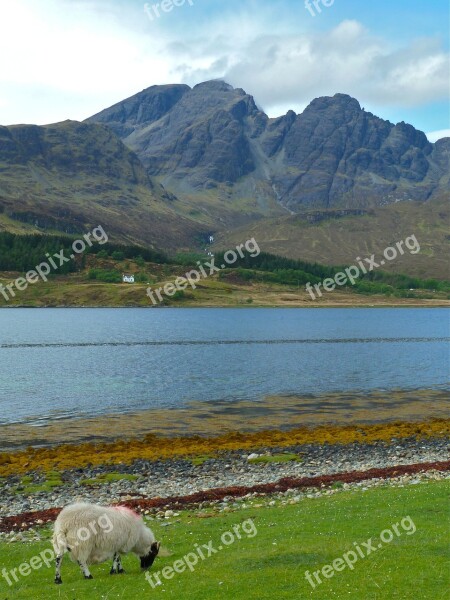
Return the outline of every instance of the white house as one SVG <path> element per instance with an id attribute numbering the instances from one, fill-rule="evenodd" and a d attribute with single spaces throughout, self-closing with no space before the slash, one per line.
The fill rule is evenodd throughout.
<path id="1" fill-rule="evenodd" d="M 135 283 L 135 279 L 134 275 L 128 274 L 124 274 L 122 275 L 123 283 Z"/>

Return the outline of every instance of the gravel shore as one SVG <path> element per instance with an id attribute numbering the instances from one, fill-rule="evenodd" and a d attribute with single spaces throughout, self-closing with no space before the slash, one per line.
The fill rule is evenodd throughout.
<path id="1" fill-rule="evenodd" d="M 122 464 L 70 470 L 62 473 L 62 485 L 46 491 L 29 494 L 21 476 L 11 476 L 0 480 L 0 518 L 63 506 L 76 500 L 107 504 L 145 498 L 184 496 L 210 489 L 237 486 L 249 487 L 254 485 L 272 483 L 287 477 L 300 478 L 368 470 L 370 469 L 449 460 L 449 440 L 441 439 L 403 439 L 392 443 L 378 442 L 374 444 L 326 445 L 306 445 L 258 450 L 256 454 L 264 462 L 256 463 L 249 459 L 249 451 L 237 451 L 223 452 L 213 458 L 205 457 L 203 464 L 194 464 L 189 460 L 173 459 L 162 461 L 137 460 L 131 465 Z M 266 462 L 274 459 L 274 455 L 288 453 L 296 455 L 298 459 L 287 462 Z M 114 474 L 115 479 L 121 476 L 129 478 L 108 482 L 87 482 L 84 480 L 95 480 L 107 474 Z M 36 473 L 31 483 L 38 484 L 46 481 L 41 474 Z M 406 476 L 405 481 L 421 480 L 416 476 Z"/>

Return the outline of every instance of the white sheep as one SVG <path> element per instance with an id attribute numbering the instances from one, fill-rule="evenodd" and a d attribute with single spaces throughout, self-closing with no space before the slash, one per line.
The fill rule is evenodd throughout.
<path id="1" fill-rule="evenodd" d="M 77 561 L 86 579 L 93 579 L 87 564 L 98 564 L 112 558 L 113 562 L 110 574 L 124 573 L 121 562 L 120 554 L 132 552 L 140 558 L 142 569 L 148 569 L 153 563 L 159 551 L 160 543 L 156 541 L 153 533 L 145 524 L 140 516 L 126 507 L 106 507 L 85 503 L 77 503 L 65 507 L 58 516 L 54 526 L 53 543 L 56 559 L 55 583 L 62 584 L 60 572 L 63 555 L 68 550 L 73 561 Z"/>

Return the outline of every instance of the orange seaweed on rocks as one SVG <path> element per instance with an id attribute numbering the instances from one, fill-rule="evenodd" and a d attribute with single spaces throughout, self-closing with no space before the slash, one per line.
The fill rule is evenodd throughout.
<path id="1" fill-rule="evenodd" d="M 204 437 L 198 436 L 171 438 L 148 434 L 142 439 L 119 440 L 107 443 L 86 443 L 70 445 L 60 445 L 48 448 L 28 448 L 24 450 L 10 453 L 0 453 L 0 476 L 39 471 L 63 470 L 91 466 L 122 464 L 129 464 L 138 459 L 152 460 L 187 457 L 198 455 L 211 454 L 229 450 L 256 450 L 261 448 L 282 447 L 307 444 L 348 444 L 356 442 L 370 444 L 381 441 L 388 442 L 408 438 L 450 437 L 450 419 L 437 419 L 419 423 L 396 422 L 380 424 L 337 426 L 333 425 L 325 425 L 313 428 L 305 427 L 288 430 L 267 430 L 251 433 L 232 432 L 214 437 Z"/>

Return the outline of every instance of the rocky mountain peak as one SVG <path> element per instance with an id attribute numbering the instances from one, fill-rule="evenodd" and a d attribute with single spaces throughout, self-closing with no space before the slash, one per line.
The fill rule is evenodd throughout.
<path id="1" fill-rule="evenodd" d="M 140 158 L 150 175 L 158 176 L 166 187 L 180 197 L 217 187 L 230 199 L 249 198 L 258 190 L 256 202 L 266 205 L 274 202 L 294 212 L 308 208 L 360 208 L 411 199 L 423 201 L 440 192 L 446 177 L 442 167 L 448 163 L 447 149 L 441 145 L 436 150 L 423 133 L 403 122 L 395 125 L 364 110 L 356 99 L 344 93 L 314 99 L 300 115 L 292 111 L 276 119 L 270 119 L 257 106 L 253 97 L 240 88 L 236 88 L 221 80 L 202 82 L 191 89 L 187 86 L 154 86 L 94 116 L 90 120 L 108 124 Z"/>

